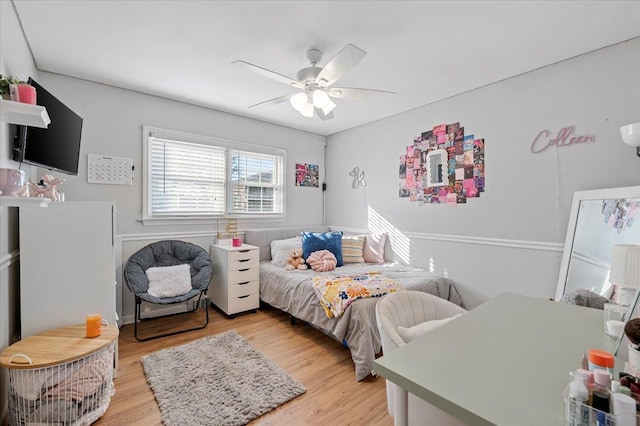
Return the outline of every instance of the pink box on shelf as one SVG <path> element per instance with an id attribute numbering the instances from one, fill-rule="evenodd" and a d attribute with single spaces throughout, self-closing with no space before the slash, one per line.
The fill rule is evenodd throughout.
<path id="1" fill-rule="evenodd" d="M 19 102 L 23 103 L 32 104 L 36 104 L 36 91 L 35 87 L 27 84 L 18 84 L 17 86 L 19 97 Z"/>

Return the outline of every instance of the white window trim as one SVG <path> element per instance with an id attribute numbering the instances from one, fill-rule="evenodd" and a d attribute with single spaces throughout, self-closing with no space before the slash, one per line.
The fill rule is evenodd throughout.
<path id="1" fill-rule="evenodd" d="M 145 225 L 172 225 L 177 223 L 184 224 L 216 224 L 219 219 L 229 218 L 247 219 L 253 222 L 286 222 L 287 190 L 287 151 L 284 149 L 238 141 L 230 140 L 149 126 L 143 124 L 142 129 L 143 148 L 142 181 L 142 215 L 139 220 Z M 196 216 L 192 215 L 182 215 L 155 217 L 151 216 L 151 199 L 150 195 L 151 171 L 148 165 L 149 159 L 149 137 L 162 138 L 199 144 L 212 145 L 224 147 L 226 151 L 225 155 L 229 163 L 229 150 L 232 149 L 263 154 L 283 156 L 283 204 L 282 213 L 270 214 L 241 213 L 237 214 L 229 213 L 229 197 L 225 201 L 225 213 L 221 215 Z M 225 184 L 225 192 L 229 194 L 229 167 L 227 167 L 227 174 Z"/>

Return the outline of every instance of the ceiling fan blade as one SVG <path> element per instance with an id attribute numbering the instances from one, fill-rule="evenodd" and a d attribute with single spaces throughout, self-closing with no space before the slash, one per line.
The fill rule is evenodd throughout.
<path id="1" fill-rule="evenodd" d="M 322 110 L 322 109 L 316 107 L 315 110 L 316 113 L 321 120 L 324 121 L 334 118 L 334 115 L 332 110 L 329 114 L 324 114 L 324 113 Z"/>
<path id="2" fill-rule="evenodd" d="M 240 60 L 237 60 L 231 63 L 256 74 L 286 84 L 293 87 L 300 88 L 304 88 L 304 84 L 289 77 L 280 74 L 262 67 Z"/>
<path id="3" fill-rule="evenodd" d="M 330 88 L 327 92 L 330 97 L 341 99 L 362 100 L 366 99 L 367 100 L 384 99 L 397 94 L 394 92 L 372 89 L 354 88 Z"/>
<path id="4" fill-rule="evenodd" d="M 254 108 L 252 107 L 271 105 L 275 105 L 288 101 L 291 97 L 295 95 L 296 94 L 291 94 L 265 101 L 249 106 L 248 108 Z"/>
<path id="5" fill-rule="evenodd" d="M 334 83 L 361 61 L 365 57 L 367 53 L 363 50 L 351 44 L 348 44 L 330 60 L 320 72 L 316 78 L 316 82 L 322 87 L 327 87 Z"/>

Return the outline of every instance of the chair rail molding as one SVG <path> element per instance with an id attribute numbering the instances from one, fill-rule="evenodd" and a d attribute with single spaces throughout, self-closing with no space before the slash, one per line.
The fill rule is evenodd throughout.
<path id="1" fill-rule="evenodd" d="M 396 231 L 400 234 L 409 239 L 419 239 L 450 242 L 464 244 L 471 244 L 491 246 L 515 248 L 531 250 L 535 250 L 555 252 L 562 252 L 564 247 L 563 243 L 544 242 L 528 240 L 521 240 L 470 236 L 427 233 L 406 232 Z M 372 231 L 359 228 L 348 228 L 330 225 L 330 230 L 341 230 L 353 233 L 368 233 Z M 388 232 L 392 236 L 393 232 Z"/>

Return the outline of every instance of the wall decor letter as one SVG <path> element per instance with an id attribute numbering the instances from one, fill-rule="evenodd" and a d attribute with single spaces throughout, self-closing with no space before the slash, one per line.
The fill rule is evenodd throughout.
<path id="1" fill-rule="evenodd" d="M 544 151 L 553 146 L 561 147 L 575 145 L 585 143 L 595 143 L 595 137 L 592 135 L 575 135 L 575 126 L 573 125 L 561 129 L 555 137 L 549 138 L 552 134 L 550 130 L 544 130 L 539 133 L 533 141 L 531 145 L 531 152 L 536 154 Z"/>

